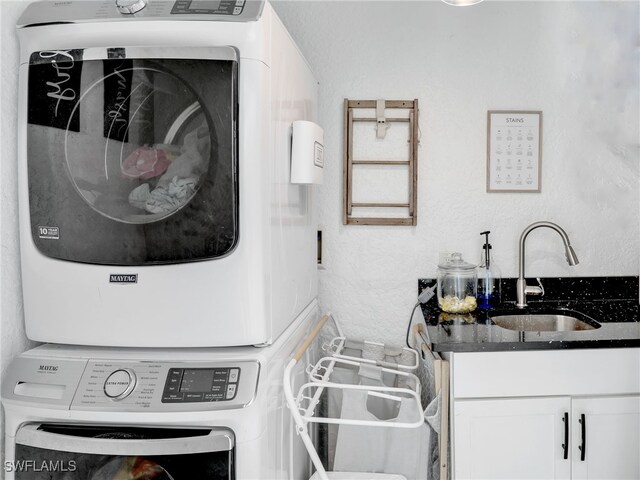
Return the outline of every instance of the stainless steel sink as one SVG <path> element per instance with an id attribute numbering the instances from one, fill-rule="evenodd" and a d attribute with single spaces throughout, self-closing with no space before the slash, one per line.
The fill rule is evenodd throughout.
<path id="1" fill-rule="evenodd" d="M 595 322 L 588 322 L 566 314 L 510 314 L 506 315 L 499 315 L 491 317 L 492 322 L 503 328 L 518 331 L 534 331 L 557 332 L 582 331 L 593 330 L 601 326 Z"/>

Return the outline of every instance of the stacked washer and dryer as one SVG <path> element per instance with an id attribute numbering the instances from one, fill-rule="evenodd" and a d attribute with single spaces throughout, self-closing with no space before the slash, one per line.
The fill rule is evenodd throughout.
<path id="1" fill-rule="evenodd" d="M 312 124 L 317 114 L 317 81 L 269 3 L 248 0 L 104 1 L 64 1 L 29 4 L 17 25 L 21 49 L 18 133 L 21 257 L 26 333 L 31 340 L 47 343 L 20 355 L 9 368 L 1 386 L 5 420 L 5 474 L 7 479 L 123 480 L 308 478 L 308 460 L 292 428 L 282 393 L 282 373 L 289 356 L 319 316 L 317 303 L 316 230 L 310 185 L 291 181 L 292 162 L 310 162 L 315 173 L 323 167 L 321 130 Z M 292 158 L 292 124 L 298 120 L 309 125 L 309 158 Z"/>

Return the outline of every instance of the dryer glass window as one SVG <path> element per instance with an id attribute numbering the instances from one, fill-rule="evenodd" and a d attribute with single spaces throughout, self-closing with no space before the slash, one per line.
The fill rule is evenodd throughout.
<path id="1" fill-rule="evenodd" d="M 97 264 L 136 265 L 204 260 L 223 256 L 234 248 L 238 237 L 237 172 L 237 62 L 228 60 L 161 59 L 127 58 L 126 49 L 108 49 L 103 60 L 84 59 L 84 51 L 76 50 L 33 53 L 29 67 L 27 151 L 29 194 L 32 236 L 39 250 L 52 258 Z"/>

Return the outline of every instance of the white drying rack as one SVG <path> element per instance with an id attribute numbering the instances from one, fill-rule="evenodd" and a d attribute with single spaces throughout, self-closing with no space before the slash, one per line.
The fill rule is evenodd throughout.
<path id="1" fill-rule="evenodd" d="M 313 478 L 324 480 L 343 478 L 356 478 L 396 480 L 406 479 L 402 475 L 362 472 L 327 472 L 317 452 L 309 431 L 310 424 L 318 423 L 386 428 L 417 428 L 425 424 L 420 397 L 420 382 L 414 374 L 379 366 L 384 374 L 396 376 L 407 387 L 394 387 L 375 385 L 359 385 L 331 382 L 331 376 L 337 364 L 351 368 L 361 366 L 363 362 L 347 358 L 325 357 L 305 369 L 311 381 L 304 384 L 298 389 L 298 394 L 294 395 L 292 386 L 294 369 L 330 317 L 326 314 L 313 329 L 287 365 L 284 375 L 284 391 L 286 400 L 299 434 L 316 470 Z M 385 420 L 367 420 L 347 418 L 336 418 L 318 415 L 317 410 L 322 394 L 329 389 L 366 391 L 368 396 L 376 397 L 392 401 L 400 401 L 410 399 L 415 409 L 415 418 L 405 422 Z"/>
<path id="2" fill-rule="evenodd" d="M 312 381 L 301 386 L 296 397 L 295 402 L 303 420 L 307 423 L 319 423 L 401 428 L 415 428 L 421 426 L 424 420 L 420 398 L 420 384 L 418 379 L 415 375 L 408 373 L 386 368 L 381 368 L 382 373 L 400 377 L 401 382 L 408 387 L 397 387 L 370 385 L 357 385 L 346 383 L 337 383 L 330 380 L 334 367 L 342 365 L 356 367 L 361 366 L 360 363 L 350 360 L 332 357 L 324 357 L 314 365 L 310 365 L 307 372 Z M 396 401 L 400 401 L 404 398 L 411 398 L 414 402 L 415 414 L 415 420 L 411 422 L 370 421 L 342 418 L 320 417 L 314 414 L 324 389 L 355 390 L 363 390 L 370 396 Z"/>
<path id="3" fill-rule="evenodd" d="M 333 357 L 351 360 L 361 363 L 368 363 L 377 365 L 382 367 L 413 372 L 418 368 L 420 360 L 419 354 L 416 350 L 405 347 L 390 347 L 382 343 L 368 340 L 356 341 L 348 339 L 344 334 L 339 323 L 330 312 L 327 321 L 333 322 L 335 330 L 337 331 L 338 335 L 322 346 L 323 350 Z M 392 362 L 383 359 L 387 357 L 395 357 L 400 361 Z M 346 352 L 354 352 L 354 354 L 350 354 Z M 375 352 L 375 356 L 370 355 Z"/>

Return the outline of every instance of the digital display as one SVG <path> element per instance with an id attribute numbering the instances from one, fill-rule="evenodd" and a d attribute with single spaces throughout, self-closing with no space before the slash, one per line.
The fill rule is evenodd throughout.
<path id="1" fill-rule="evenodd" d="M 220 368 L 171 368 L 168 373 L 162 398 L 162 402 L 210 402 L 230 400 L 236 397 L 240 374 L 240 368 L 230 367 Z"/>
<path id="2" fill-rule="evenodd" d="M 173 14 L 203 14 L 224 15 L 228 15 L 232 16 L 241 14 L 244 9 L 246 0 L 177 0 L 174 5 L 171 12 Z"/>
<path id="3" fill-rule="evenodd" d="M 218 10 L 220 5 L 220 1 L 198 0 L 192 0 L 190 3 L 190 9 L 197 9 L 214 10 Z"/>
<path id="4" fill-rule="evenodd" d="M 211 392 L 212 390 L 214 379 L 214 370 L 204 369 L 185 369 L 179 391 L 182 392 Z M 226 371 L 223 379 L 226 381 Z"/>

